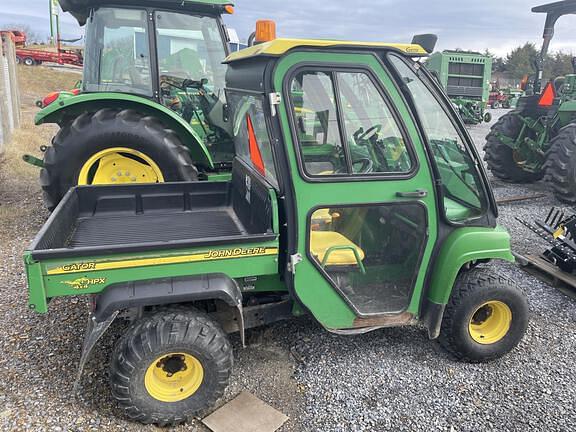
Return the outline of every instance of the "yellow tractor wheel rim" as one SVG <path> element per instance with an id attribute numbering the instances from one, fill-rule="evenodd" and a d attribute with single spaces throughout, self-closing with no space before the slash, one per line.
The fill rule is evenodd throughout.
<path id="1" fill-rule="evenodd" d="M 196 357 L 186 353 L 169 353 L 157 358 L 148 368 L 144 377 L 145 387 L 150 396 L 157 400 L 164 402 L 179 402 L 193 395 L 199 388 L 203 381 L 204 375 L 204 370 L 202 365 Z"/>
<path id="2" fill-rule="evenodd" d="M 478 343 L 486 345 L 498 342 L 506 336 L 511 326 L 512 320 L 512 312 L 508 305 L 500 301 L 490 301 L 481 305 L 473 314 L 469 323 L 469 332 L 473 340 Z"/>
<path id="3" fill-rule="evenodd" d="M 164 178 L 160 169 L 156 163 L 147 155 L 139 151 L 130 148 L 120 147 L 115 147 L 102 150 L 94 154 L 85 162 L 80 171 L 78 178 L 78 185 L 101 184 L 151 183 L 164 182 Z"/>

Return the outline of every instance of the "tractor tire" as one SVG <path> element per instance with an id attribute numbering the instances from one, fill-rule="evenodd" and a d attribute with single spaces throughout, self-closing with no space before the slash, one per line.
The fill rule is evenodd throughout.
<path id="1" fill-rule="evenodd" d="M 188 150 L 174 132 L 168 129 L 154 117 L 144 115 L 133 110 L 122 110 L 105 108 L 94 112 L 83 113 L 70 123 L 63 126 L 53 139 L 52 146 L 47 149 L 44 156 L 44 167 L 40 173 L 40 183 L 44 193 L 44 200 L 48 210 L 53 210 L 70 187 L 80 184 L 111 184 L 135 182 L 154 182 L 193 181 L 198 179 L 198 173 L 190 158 Z M 122 177 L 116 178 L 112 171 L 116 172 L 116 162 L 122 171 L 117 171 Z M 102 162 L 102 169 L 107 168 L 108 176 L 99 175 Z M 110 161 L 115 157 L 117 162 Z M 98 154 L 103 156 L 98 160 Z M 115 163 L 113 168 L 110 162 Z"/>
<path id="2" fill-rule="evenodd" d="M 543 170 L 538 173 L 534 173 L 525 171 L 518 165 L 514 159 L 514 151 L 497 137 L 499 133 L 511 138 L 517 137 L 521 129 L 521 122 L 518 118 L 516 112 L 511 112 L 504 115 L 491 127 L 491 131 L 486 137 L 486 143 L 484 147 L 485 154 L 484 158 L 488 168 L 494 176 L 506 182 L 519 183 L 530 183 L 541 179 L 544 174 Z"/>
<path id="3" fill-rule="evenodd" d="M 34 66 L 35 64 L 35 62 L 33 58 L 29 57 L 25 57 L 23 60 L 24 65 L 29 66 Z"/>
<path id="4" fill-rule="evenodd" d="M 492 114 L 489 112 L 485 112 L 483 116 L 483 121 L 487 123 L 491 122 L 492 120 Z"/>
<path id="5" fill-rule="evenodd" d="M 460 274 L 455 283 L 451 297 L 446 307 L 442 321 L 439 342 L 443 348 L 458 360 L 470 362 L 486 362 L 499 358 L 516 347 L 524 335 L 528 324 L 528 306 L 526 298 L 512 279 L 499 275 L 492 274 L 487 267 L 480 267 Z"/>
<path id="6" fill-rule="evenodd" d="M 146 424 L 156 424 L 163 427 L 179 424 L 211 407 L 223 394 L 229 380 L 233 363 L 233 352 L 230 342 L 221 327 L 205 314 L 196 310 L 179 308 L 172 310 L 166 310 L 136 321 L 120 339 L 113 352 L 110 363 L 110 379 L 113 396 L 130 419 Z"/>
<path id="7" fill-rule="evenodd" d="M 556 197 L 562 202 L 572 204 L 576 203 L 576 123 L 572 123 L 562 128 L 556 136 L 551 140 L 549 149 L 547 153 L 547 160 L 545 166 L 546 177 L 545 180 L 550 183 Z"/>

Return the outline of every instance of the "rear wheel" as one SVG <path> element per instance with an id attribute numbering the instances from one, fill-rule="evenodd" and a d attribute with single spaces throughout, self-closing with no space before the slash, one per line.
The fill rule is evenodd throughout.
<path id="1" fill-rule="evenodd" d="M 34 66 L 35 64 L 35 63 L 34 59 L 30 57 L 26 57 L 25 59 L 24 57 L 23 63 L 27 66 Z"/>
<path id="2" fill-rule="evenodd" d="M 196 310 L 177 309 L 161 312 L 136 322 L 119 341 L 112 355 L 110 369 L 110 377 L 113 396 L 124 409 L 128 417 L 143 423 L 154 423 L 162 426 L 178 424 L 212 406 L 222 395 L 228 383 L 233 361 L 232 347 L 220 326 L 204 314 Z"/>
<path id="3" fill-rule="evenodd" d="M 576 202 L 576 122 L 563 127 L 558 134 L 550 143 L 550 147 L 547 154 L 547 160 L 545 168 L 546 172 L 546 181 L 550 183 L 553 189 L 555 196 L 561 201 L 572 204 Z"/>
<path id="4" fill-rule="evenodd" d="M 457 359 L 472 362 L 481 362 L 493 360 L 502 356 L 514 348 L 521 340 L 526 330 L 528 322 L 528 307 L 526 298 L 512 280 L 490 272 L 485 268 L 478 268 L 459 275 L 444 313 L 439 341 L 442 346 Z"/>
<path id="5" fill-rule="evenodd" d="M 21 64 L 22 63 L 22 59 L 18 56 L 16 56 L 16 62 L 17 64 Z"/>
<path id="6" fill-rule="evenodd" d="M 46 206 L 52 210 L 71 186 L 78 185 L 105 184 L 148 183 L 197 180 L 197 171 L 192 163 L 187 149 L 174 132 L 164 127 L 156 118 L 144 115 L 133 110 L 102 109 L 94 113 L 86 113 L 81 115 L 68 125 L 63 126 L 53 140 L 52 146 L 47 149 L 44 158 L 44 166 L 40 174 L 40 182 L 43 189 Z"/>
<path id="7" fill-rule="evenodd" d="M 484 148 L 485 154 L 484 158 L 488 167 L 495 177 L 508 182 L 522 183 L 533 182 L 542 178 L 544 171 L 542 170 L 536 173 L 525 171 L 522 167 L 523 158 L 519 153 L 508 146 L 501 141 L 500 135 L 513 139 L 517 138 L 521 130 L 521 121 L 515 111 L 504 115 L 491 127 L 491 131 L 486 138 L 486 143 Z"/>

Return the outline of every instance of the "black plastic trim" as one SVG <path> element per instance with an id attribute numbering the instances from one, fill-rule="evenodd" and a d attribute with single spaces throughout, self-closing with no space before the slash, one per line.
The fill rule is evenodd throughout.
<path id="1" fill-rule="evenodd" d="M 165 305 L 204 300 L 220 300 L 226 302 L 229 306 L 239 308 L 242 304 L 242 293 L 236 282 L 224 274 L 209 274 L 207 275 L 167 278 L 155 279 L 114 284 L 109 286 L 100 294 L 96 298 L 96 306 L 93 314 L 98 322 L 104 321 L 116 311 L 136 307 Z"/>

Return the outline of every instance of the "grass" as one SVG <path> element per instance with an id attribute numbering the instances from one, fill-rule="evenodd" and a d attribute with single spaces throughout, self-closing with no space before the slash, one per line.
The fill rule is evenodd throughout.
<path id="1" fill-rule="evenodd" d="M 35 67 L 18 66 L 18 76 L 21 100 L 21 126 L 14 131 L 4 154 L 0 155 L 0 178 L 3 184 L 10 179 L 16 178 L 21 180 L 34 178 L 38 177 L 38 169 L 22 161 L 22 154 L 29 153 L 41 159 L 42 155 L 39 149 L 41 145 L 49 145 L 52 137 L 57 131 L 57 126 L 53 125 L 34 126 L 34 116 L 39 109 L 35 106 L 35 101 L 42 98 L 51 91 L 71 89 L 80 77 L 78 73 L 63 71 L 41 66 Z"/>
<path id="2" fill-rule="evenodd" d="M 38 183 L 39 169 L 26 163 L 21 159 L 26 152 L 42 159 L 42 154 L 39 149 L 41 145 L 50 145 L 52 136 L 57 132 L 58 127 L 50 124 L 38 126 L 34 126 L 34 116 L 39 109 L 35 105 L 35 101 L 53 91 L 71 89 L 81 76 L 77 73 L 40 66 L 34 67 L 18 66 L 18 73 L 21 102 L 21 126 L 14 131 L 3 154 L 0 154 L 0 227 L 2 231 L 13 229 L 18 221 L 33 213 L 38 211 L 40 187 Z"/>

